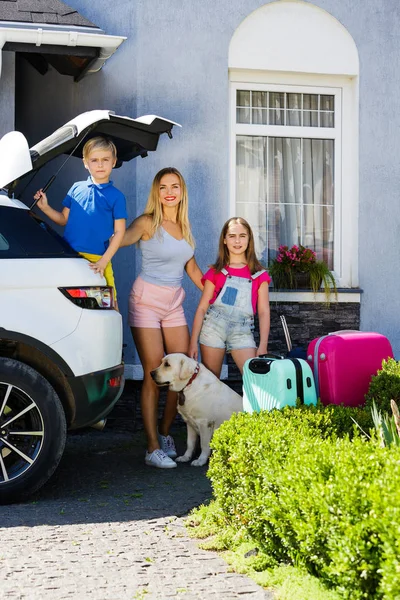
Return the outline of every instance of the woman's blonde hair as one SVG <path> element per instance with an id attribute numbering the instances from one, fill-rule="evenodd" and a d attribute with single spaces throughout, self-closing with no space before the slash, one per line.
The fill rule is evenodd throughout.
<path id="1" fill-rule="evenodd" d="M 195 244 L 191 231 L 188 215 L 188 194 L 186 185 L 183 177 L 179 171 L 173 167 L 168 167 L 161 170 L 155 175 L 151 188 L 146 206 L 143 214 L 147 215 L 151 217 L 151 224 L 150 237 L 152 237 L 161 225 L 163 220 L 163 216 L 162 205 L 159 198 L 159 189 L 161 180 L 163 176 L 170 174 L 176 175 L 179 179 L 181 190 L 181 200 L 177 209 L 177 221 L 182 231 L 183 238 L 194 248 Z"/>
<path id="2" fill-rule="evenodd" d="M 110 140 L 100 136 L 92 138 L 86 142 L 83 148 L 82 154 L 85 161 L 87 160 L 91 152 L 98 150 L 111 151 L 114 161 L 117 157 L 117 150 L 115 144 Z"/>
<path id="3" fill-rule="evenodd" d="M 254 236 L 251 228 L 248 222 L 243 217 L 233 217 L 226 221 L 222 229 L 219 240 L 218 256 L 216 262 L 210 266 L 219 272 L 229 264 L 229 252 L 226 244 L 225 243 L 225 238 L 229 229 L 232 224 L 241 224 L 247 231 L 249 238 L 248 244 L 245 255 L 246 261 L 252 275 L 253 274 L 264 269 L 264 268 L 257 258 L 255 251 Z"/>

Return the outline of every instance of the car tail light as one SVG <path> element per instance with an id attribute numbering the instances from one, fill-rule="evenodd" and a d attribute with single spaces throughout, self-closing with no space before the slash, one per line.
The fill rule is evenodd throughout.
<path id="1" fill-rule="evenodd" d="M 69 287 L 65 288 L 58 288 L 68 299 L 81 308 L 90 309 L 115 309 L 114 291 L 112 287 Z"/>
<path id="2" fill-rule="evenodd" d="M 114 377 L 108 380 L 108 383 L 109 387 L 119 387 L 121 386 L 122 378 L 121 376 L 116 376 L 118 377 Z"/>

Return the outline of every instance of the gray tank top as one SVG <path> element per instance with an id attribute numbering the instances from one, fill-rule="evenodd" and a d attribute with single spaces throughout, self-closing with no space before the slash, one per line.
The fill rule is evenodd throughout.
<path id="1" fill-rule="evenodd" d="M 164 286 L 179 287 L 182 285 L 183 273 L 186 263 L 193 257 L 194 251 L 185 239 L 177 240 L 166 231 L 163 227 L 159 227 L 153 237 L 146 241 L 140 240 L 139 245 L 142 255 L 142 265 L 140 276 L 143 280 L 156 285 Z"/>

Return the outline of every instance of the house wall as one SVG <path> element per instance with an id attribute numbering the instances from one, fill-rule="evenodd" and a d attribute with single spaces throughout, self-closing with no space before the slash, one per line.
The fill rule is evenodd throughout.
<path id="1" fill-rule="evenodd" d="M 89 3 L 85 0 L 72 0 L 72 6 L 109 34 L 127 35 L 128 39 L 99 73 L 88 77 L 76 84 L 52 71 L 42 78 L 27 65 L 21 66 L 20 75 L 24 80 L 20 123 L 33 142 L 79 112 L 93 108 L 111 108 L 120 113 L 137 116 L 148 113 L 160 115 L 181 123 L 183 128 L 174 130 L 174 140 L 161 138 L 157 153 L 145 159 L 137 159 L 115 173 L 115 183 L 126 193 L 130 218 L 142 212 L 153 176 L 162 166 L 173 165 L 182 171 L 189 188 L 190 216 L 197 244 L 196 257 L 201 268 L 205 269 L 214 258 L 221 225 L 229 215 L 229 102 L 228 49 L 234 32 L 249 14 L 267 2 L 256 0 L 203 1 L 191 0 L 170 2 L 150 0 L 116 2 L 117 10 L 111 11 L 109 2 L 105 0 Z M 343 25 L 354 39 L 360 59 L 359 166 L 359 282 L 363 292 L 361 299 L 361 329 L 378 331 L 388 336 L 393 345 L 396 356 L 400 356 L 400 333 L 397 304 L 400 288 L 397 272 L 397 243 L 399 227 L 398 192 L 399 171 L 398 100 L 400 49 L 398 42 L 400 15 L 397 0 L 317 0 L 312 4 L 327 11 Z M 129 287 L 140 266 L 136 250 L 131 248 L 119 251 L 115 266 L 121 309 L 126 323 L 126 309 Z M 51 190 L 59 202 L 71 182 L 84 174 L 72 161 Z M 185 281 L 187 295 L 185 306 L 189 321 L 192 317 L 200 294 L 189 282 Z M 127 325 L 125 327 L 126 363 L 137 362 Z"/>
<path id="2" fill-rule="evenodd" d="M 2 52 L 2 56 L 0 60 L 0 138 L 6 133 L 14 129 L 15 107 L 15 54 L 10 52 Z"/>

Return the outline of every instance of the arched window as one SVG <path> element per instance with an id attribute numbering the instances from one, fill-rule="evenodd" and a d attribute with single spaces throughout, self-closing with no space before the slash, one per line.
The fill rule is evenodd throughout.
<path id="1" fill-rule="evenodd" d="M 358 184 L 358 53 L 352 37 L 334 17 L 309 3 L 283 0 L 265 5 L 248 16 L 237 29 L 231 41 L 229 52 L 229 65 L 231 96 L 231 188 L 232 212 L 248 219 L 255 232 L 258 253 L 266 263 L 274 257 L 280 244 L 303 244 L 316 250 L 319 257 L 324 259 L 335 273 L 342 288 L 357 286 Z"/>

